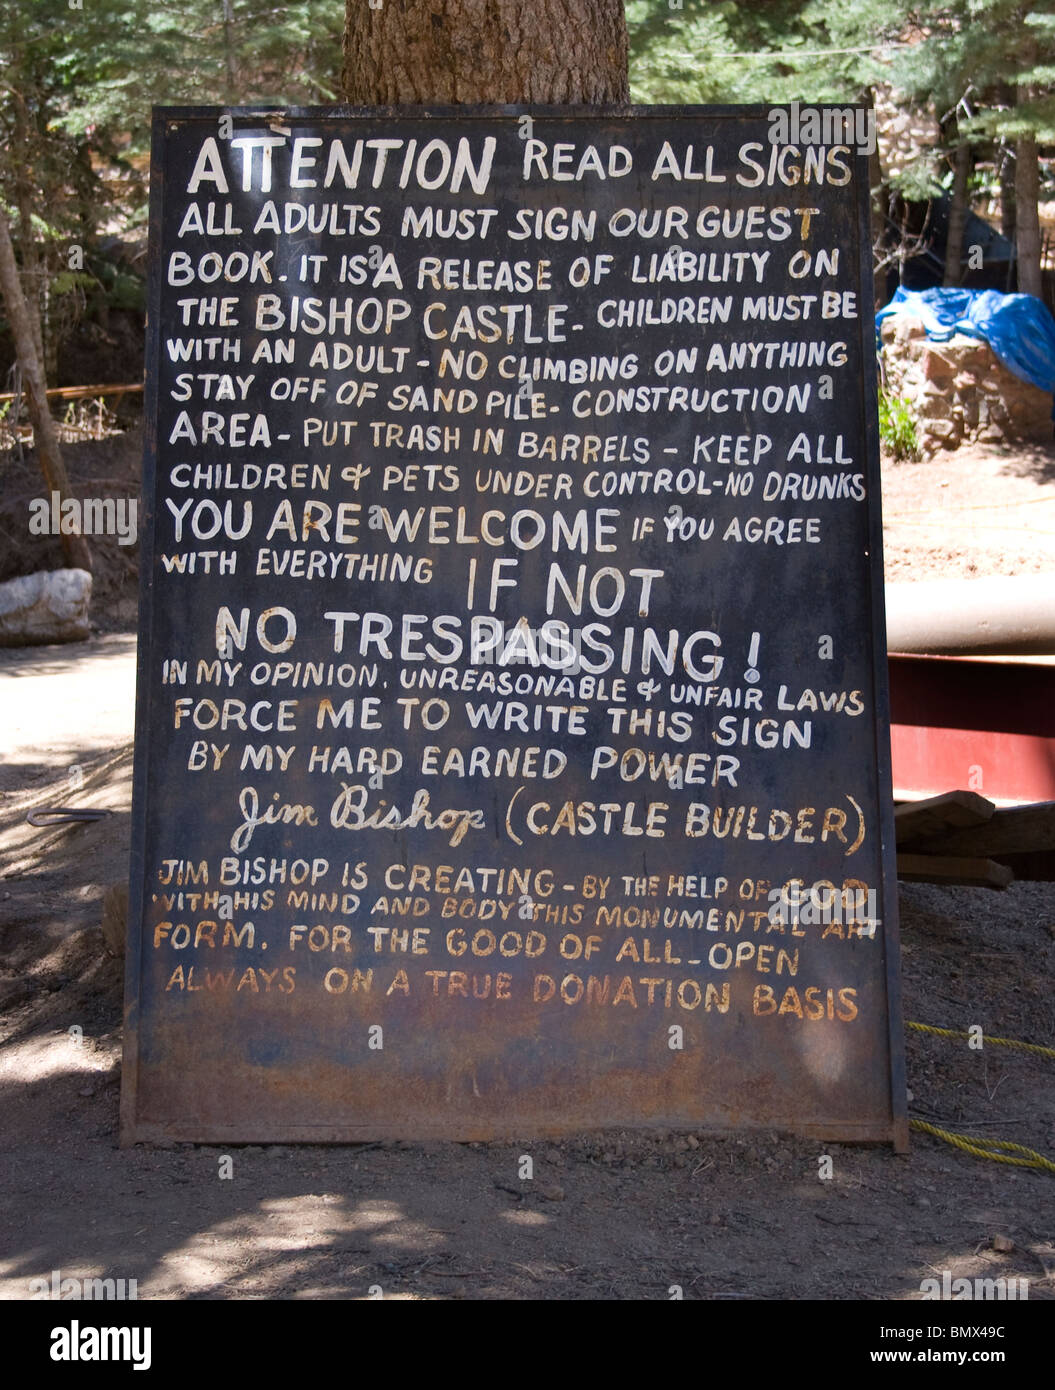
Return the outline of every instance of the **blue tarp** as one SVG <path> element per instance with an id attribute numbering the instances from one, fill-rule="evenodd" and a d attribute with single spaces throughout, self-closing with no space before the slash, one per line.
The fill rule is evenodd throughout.
<path id="1" fill-rule="evenodd" d="M 899 287 L 890 303 L 877 313 L 877 327 L 884 318 L 903 312 L 921 320 L 928 336 L 936 341 L 946 341 L 957 332 L 987 341 L 997 357 L 1009 370 L 1047 393 L 1055 394 L 1055 319 L 1042 301 L 1029 294 L 1003 294 L 997 291 L 942 288 L 912 291 Z"/>

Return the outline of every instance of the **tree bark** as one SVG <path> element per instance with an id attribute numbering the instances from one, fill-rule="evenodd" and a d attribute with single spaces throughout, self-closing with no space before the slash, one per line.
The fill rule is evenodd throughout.
<path id="1" fill-rule="evenodd" d="M 1036 139 L 1032 132 L 1016 139 L 1016 159 L 1015 182 L 1017 282 L 1019 292 L 1042 298 L 1041 243 L 1039 220 L 1039 169 Z M 1016 89 L 1016 106 L 1027 106 L 1035 94 L 1028 82 L 1021 82 Z M 1029 44 L 1021 58 L 1026 73 L 1036 65 L 1035 45 Z"/>
<path id="2" fill-rule="evenodd" d="M 233 42 L 232 35 L 233 13 L 231 0 L 223 0 L 223 43 L 225 74 L 225 100 L 228 105 L 236 104 L 236 88 L 233 55 Z"/>
<path id="3" fill-rule="evenodd" d="M 1008 147 L 1003 150 L 999 171 L 1000 193 L 1000 210 L 1001 232 L 1004 237 L 1013 241 L 1015 237 L 1016 218 L 1015 213 L 1015 162 L 1012 150 Z"/>
<path id="4" fill-rule="evenodd" d="M 346 0 L 342 86 L 344 100 L 356 105 L 565 104 L 616 104 L 629 102 L 626 25 L 622 0 Z"/>
<path id="5" fill-rule="evenodd" d="M 961 136 L 955 150 L 954 179 L 949 210 L 943 285 L 947 287 L 960 285 L 962 277 L 963 242 L 968 206 L 967 192 L 971 163 L 971 150 L 969 142 Z"/>
<path id="6" fill-rule="evenodd" d="M 873 245 L 873 267 L 886 238 L 886 219 L 887 209 L 881 161 L 877 142 L 869 157 L 869 174 L 871 229 Z M 873 278 L 874 308 L 877 313 L 887 301 L 885 270 L 876 270 Z"/>
<path id="7" fill-rule="evenodd" d="M 1013 241 L 1015 236 L 1015 201 L 1014 197 L 1015 163 L 1013 142 L 1002 136 L 996 144 L 996 157 L 999 182 L 1000 216 L 1000 233 L 1009 240 Z M 1012 85 L 1006 82 L 998 82 L 993 88 L 993 105 L 1006 108 L 1014 104 L 1017 98 Z"/>
<path id="8" fill-rule="evenodd" d="M 37 357 L 42 367 L 46 363 L 40 309 L 41 291 L 43 280 L 38 249 L 32 228 L 32 210 L 33 194 L 27 174 L 28 153 L 33 147 L 29 135 L 29 117 L 22 94 L 12 87 L 11 92 L 14 115 L 14 150 L 26 153 L 14 161 L 16 202 L 19 215 L 19 236 L 23 270 L 23 286 L 28 285 L 29 292 L 25 297 Z"/>
<path id="9" fill-rule="evenodd" d="M 33 333 L 30 314 L 23 291 L 6 216 L 0 211 L 0 288 L 21 368 L 28 409 L 33 426 L 36 452 L 49 491 L 57 491 L 63 500 L 70 495 L 70 485 L 62 458 L 55 426 L 48 407 L 45 381 Z M 67 565 L 91 571 L 91 556 L 83 534 L 62 534 L 60 538 Z"/>
<path id="10" fill-rule="evenodd" d="M 1016 143 L 1015 203 L 1016 207 L 1016 247 L 1018 271 L 1018 291 L 1042 298 L 1041 245 L 1038 207 L 1039 195 L 1039 171 L 1036 139 L 1030 135 L 1019 138 Z"/>

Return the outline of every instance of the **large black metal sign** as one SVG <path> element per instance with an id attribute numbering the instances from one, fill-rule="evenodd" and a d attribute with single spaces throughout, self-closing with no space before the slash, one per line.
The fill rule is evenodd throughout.
<path id="1" fill-rule="evenodd" d="M 145 502 L 124 1141 L 526 1136 L 604 1125 L 779 1127 L 831 1137 L 904 1140 L 883 630 L 866 156 L 859 115 L 737 108 L 590 113 L 161 110 L 155 120 Z"/>

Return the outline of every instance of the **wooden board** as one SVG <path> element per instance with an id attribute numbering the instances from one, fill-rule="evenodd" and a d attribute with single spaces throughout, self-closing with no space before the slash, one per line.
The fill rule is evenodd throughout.
<path id="1" fill-rule="evenodd" d="M 980 855 L 997 858 L 1010 854 L 1046 852 L 1055 850 L 1055 801 L 997 809 L 989 821 L 978 825 L 968 826 L 928 839 L 925 851 L 947 855 Z"/>
<path id="2" fill-rule="evenodd" d="M 897 871 L 899 880 L 909 882 L 930 882 L 1004 889 L 1014 878 L 1013 870 L 990 859 L 899 853 L 897 857 Z"/>
<path id="3" fill-rule="evenodd" d="M 991 818 L 996 808 L 993 802 L 976 793 L 958 790 L 935 797 L 898 806 L 895 810 L 895 830 L 896 842 L 899 847 L 916 844 L 955 829 L 983 824 Z"/>

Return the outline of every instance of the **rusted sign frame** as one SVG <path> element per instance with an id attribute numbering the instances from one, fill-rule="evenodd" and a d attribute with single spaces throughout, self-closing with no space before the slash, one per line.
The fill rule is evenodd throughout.
<path id="1" fill-rule="evenodd" d="M 165 128 L 168 122 L 215 122 L 221 114 L 260 120 L 259 108 L 161 108 L 155 111 L 150 220 L 151 239 L 144 461 L 144 523 L 142 527 L 137 714 L 130 911 L 126 972 L 125 1057 L 122 1103 L 122 1143 L 173 1138 L 212 1142 L 306 1141 L 333 1142 L 406 1136 L 405 1122 L 393 1108 L 391 1123 L 375 1118 L 364 1124 L 270 1124 L 266 1114 L 250 1114 L 232 1122 L 188 1123 L 180 1119 L 144 1121 L 139 1112 L 140 1060 L 140 1007 L 147 897 L 146 865 L 147 807 L 154 793 L 146 733 L 154 718 L 154 620 L 153 589 L 161 347 L 160 327 Z M 872 688 L 883 900 L 883 927 L 889 1050 L 890 1122 L 829 1123 L 804 1116 L 790 1128 L 819 1139 L 891 1142 L 902 1152 L 908 1143 L 897 927 L 897 894 L 890 767 L 889 712 L 882 574 L 882 526 L 879 493 L 877 391 L 874 374 L 865 369 L 861 390 L 869 499 Z M 590 122 L 610 119 L 765 118 L 770 107 L 523 108 L 400 108 L 367 110 L 338 107 L 291 109 L 281 114 L 287 119 L 458 120 L 532 117 Z M 866 369 L 875 349 L 866 156 L 854 158 L 858 224 L 861 353 Z M 453 1127 L 440 1113 L 429 1119 L 417 1114 L 413 1123 L 414 1135 L 464 1139 L 526 1135 L 514 1113 L 497 1126 L 491 1121 L 478 1131 L 460 1121 Z M 706 1121 L 643 1112 L 636 1120 L 620 1111 L 615 1122 L 706 1128 Z M 567 1112 L 546 1123 L 529 1125 L 530 1133 L 565 1133 L 580 1127 Z"/>
<path id="2" fill-rule="evenodd" d="M 874 360 L 867 350 L 864 355 L 863 407 L 868 468 L 871 580 L 871 616 L 875 751 L 878 781 L 884 913 L 887 928 L 886 979 L 892 1110 L 892 1140 L 896 1153 L 909 1152 L 909 1129 L 900 956 L 900 938 L 890 730 L 890 697 L 884 593 L 882 502 L 878 401 L 878 368 L 867 370 Z M 869 177 L 862 177 L 861 164 L 868 159 L 858 154 L 857 168 L 861 326 L 867 345 L 875 346 L 875 291 L 871 255 L 872 239 Z"/>

